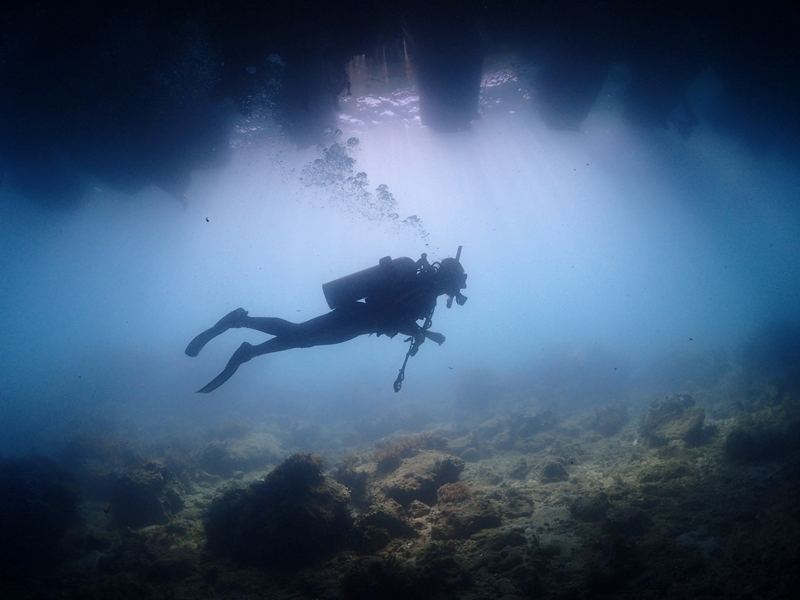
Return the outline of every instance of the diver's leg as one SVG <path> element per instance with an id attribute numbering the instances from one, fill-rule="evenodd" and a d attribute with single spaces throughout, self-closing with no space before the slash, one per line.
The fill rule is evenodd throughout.
<path id="1" fill-rule="evenodd" d="M 232 327 L 252 329 L 273 336 L 300 341 L 296 347 L 307 347 L 319 345 L 340 343 L 362 334 L 372 332 L 374 327 L 366 318 L 364 304 L 356 304 L 346 310 L 338 309 L 301 323 L 294 323 L 281 318 L 269 317 L 251 317 L 242 309 L 238 309 L 225 317 L 213 327 L 196 338 L 198 340 L 205 338 L 197 349 L 197 353 L 207 341 Z M 194 349 L 195 341 L 186 350 Z"/>
<path id="2" fill-rule="evenodd" d="M 212 327 L 195 337 L 186 348 L 185 353 L 191 357 L 196 357 L 202 349 L 210 340 L 226 331 L 230 328 L 238 327 L 242 327 L 242 321 L 246 318 L 248 313 L 242 308 L 238 308 L 225 316 Z"/>
<path id="3" fill-rule="evenodd" d="M 366 317 L 360 304 L 348 311 L 335 310 L 300 324 L 291 323 L 282 319 L 265 317 L 255 318 L 243 316 L 236 319 L 236 327 L 246 327 L 277 336 L 272 339 L 255 346 L 245 342 L 237 349 L 222 372 L 213 380 L 197 392 L 205 394 L 216 389 L 228 380 L 236 371 L 240 365 L 257 356 L 297 348 L 304 348 L 320 345 L 337 344 L 361 335 L 374 332 L 374 328 L 370 319 Z"/>
<path id="4" fill-rule="evenodd" d="M 294 326 L 292 339 L 296 341 L 297 347 L 306 347 L 337 344 L 348 341 L 361 335 L 375 333 L 379 330 L 367 307 L 362 303 L 354 303 L 354 305 L 345 309 L 337 309 Z"/>
<path id="5" fill-rule="evenodd" d="M 348 311 L 335 310 L 301 323 L 293 323 L 280 318 L 268 317 L 255 317 L 245 316 L 239 321 L 237 326 L 255 330 L 284 339 L 294 348 L 307 347 L 341 343 L 359 335 L 372 332 L 374 327 L 369 323 L 365 324 L 358 306 Z"/>
<path id="6" fill-rule="evenodd" d="M 289 337 L 299 333 L 299 325 L 280 318 L 268 317 L 256 317 L 244 316 L 240 321 L 238 326 L 259 331 L 271 335 L 282 337 Z"/>
<path id="7" fill-rule="evenodd" d="M 223 371 L 209 383 L 198 391 L 198 393 L 208 393 L 218 388 L 230 378 L 236 371 L 240 365 L 257 356 L 261 355 L 285 350 L 293 348 L 297 346 L 280 338 L 274 338 L 261 344 L 254 346 L 244 341 L 241 346 L 235 351 Z"/>

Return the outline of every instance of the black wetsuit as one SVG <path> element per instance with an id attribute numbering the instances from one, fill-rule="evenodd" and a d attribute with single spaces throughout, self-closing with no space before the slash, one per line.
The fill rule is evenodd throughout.
<path id="1" fill-rule="evenodd" d="M 347 303 L 325 314 L 301 323 L 293 323 L 280 318 L 268 317 L 251 317 L 241 308 L 229 313 L 214 326 L 197 336 L 186 349 L 186 355 L 196 356 L 207 342 L 230 328 L 250 328 L 276 337 L 254 346 L 244 341 L 231 358 L 223 372 L 198 392 L 211 392 L 229 379 L 242 364 L 257 356 L 292 349 L 342 343 L 364 334 L 386 335 L 392 337 L 400 333 L 414 337 L 415 349 L 426 337 L 442 344 L 445 336 L 427 330 L 439 295 L 447 293 L 437 285 L 435 269 L 429 267 L 394 277 L 378 292 L 362 301 Z M 425 318 L 425 323 L 421 326 L 416 322 Z"/>

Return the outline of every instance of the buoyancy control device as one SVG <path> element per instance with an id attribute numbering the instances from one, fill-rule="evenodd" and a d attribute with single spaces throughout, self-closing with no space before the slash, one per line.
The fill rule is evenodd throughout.
<path id="1" fill-rule="evenodd" d="M 326 283 L 322 286 L 326 301 L 331 309 L 342 308 L 360 300 L 382 294 L 395 281 L 413 276 L 417 272 L 418 265 L 413 259 L 406 257 L 392 259 L 389 255 L 380 259 L 379 264 L 335 280 Z"/>
<path id="2" fill-rule="evenodd" d="M 460 275 L 447 302 L 447 307 L 451 308 L 454 297 L 460 307 L 468 300 L 459 290 L 465 287 L 466 275 L 460 265 L 462 246 L 459 246 L 455 259 L 445 259 L 442 263 L 434 263 L 433 267 L 427 260 L 427 254 L 423 253 L 418 261 L 403 257 L 393 259 L 389 256 L 381 258 L 378 265 L 363 270 L 326 283 L 322 287 L 327 303 L 331 309 L 343 308 L 364 299 L 381 297 L 394 287 L 395 283 L 414 276 L 444 266 L 447 260 L 451 260 L 459 265 Z M 406 341 L 411 343 L 393 386 L 395 392 L 400 392 L 405 376 L 405 371 L 409 358 L 415 355 L 419 345 L 424 340 L 425 332 L 431 327 L 433 308 L 420 329 L 421 335 L 409 337 Z M 444 337 L 440 336 L 439 345 L 444 341 Z"/>

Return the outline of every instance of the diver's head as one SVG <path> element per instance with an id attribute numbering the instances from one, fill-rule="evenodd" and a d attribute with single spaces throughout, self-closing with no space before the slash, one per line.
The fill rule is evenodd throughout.
<path id="1" fill-rule="evenodd" d="M 448 305 L 448 309 L 452 304 L 452 300 L 454 296 L 458 304 L 463 305 L 468 299 L 459 292 L 467 287 L 466 283 L 467 275 L 459 261 L 453 258 L 445 258 L 440 263 L 437 273 L 437 277 L 441 291 L 449 296 Z"/>

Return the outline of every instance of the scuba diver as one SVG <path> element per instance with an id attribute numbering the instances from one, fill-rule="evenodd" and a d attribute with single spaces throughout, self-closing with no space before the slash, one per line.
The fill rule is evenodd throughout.
<path id="1" fill-rule="evenodd" d="M 232 328 L 250 328 L 275 337 L 255 346 L 245 342 L 235 351 L 224 370 L 198 392 L 207 393 L 216 389 L 228 380 L 242 364 L 257 356 L 291 349 L 336 344 L 367 334 L 386 335 L 391 338 L 401 332 L 411 344 L 394 385 L 395 392 L 400 391 L 408 358 L 416 355 L 420 345 L 428 338 L 440 345 L 445 341 L 444 335 L 429 330 L 438 297 L 444 294 L 448 295 L 447 308 L 451 307 L 454 298 L 460 307 L 468 300 L 460 291 L 466 288 L 467 275 L 459 261 L 462 247 L 459 246 L 455 259 L 449 258 L 430 264 L 424 252 L 418 261 L 405 257 L 393 259 L 387 256 L 381 259 L 378 265 L 324 284 L 323 291 L 331 312 L 301 323 L 294 323 L 274 317 L 250 317 L 242 307 L 226 315 L 212 327 L 195 337 L 184 352 L 194 358 L 210 340 Z"/>

